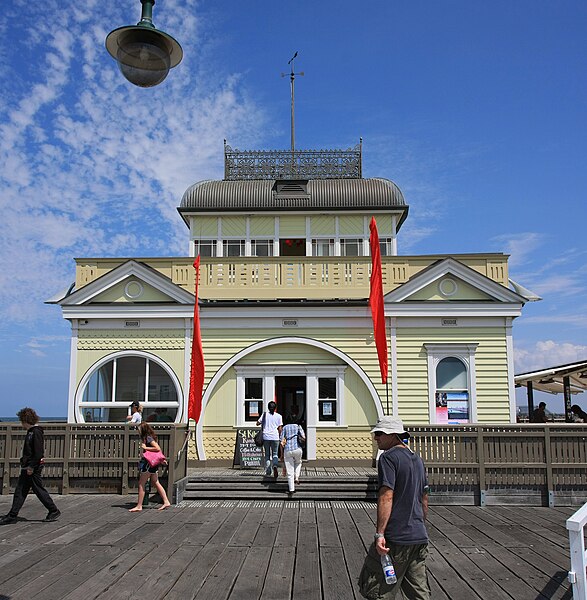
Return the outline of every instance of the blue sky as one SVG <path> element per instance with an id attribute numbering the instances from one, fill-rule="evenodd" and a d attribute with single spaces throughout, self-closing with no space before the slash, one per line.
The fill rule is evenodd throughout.
<path id="1" fill-rule="evenodd" d="M 66 415 L 70 329 L 57 308 L 43 303 L 74 281 L 74 257 L 187 255 L 187 231 L 176 210 L 185 189 L 197 180 L 223 177 L 222 139 L 241 149 L 289 148 L 289 80 L 280 77 L 294 51 L 300 52 L 294 67 L 306 75 L 296 80 L 296 147 L 305 148 L 351 147 L 363 136 L 364 176 L 385 176 L 401 186 L 411 213 L 399 236 L 401 254 L 484 252 L 511 253 L 510 276 L 545 299 L 528 305 L 514 327 L 517 373 L 587 358 L 587 245 L 585 238 L 587 175 L 587 3 L 577 1 L 445 2 L 376 0 L 359 4 L 345 0 L 315 2 L 156 0 L 154 22 L 181 42 L 185 58 L 160 87 L 144 90 L 128 85 L 105 50 L 104 38 L 111 29 L 139 21 L 140 0 L 66 2 L 45 0 L 42 16 L 30 0 L 8 0 L 0 13 L 0 206 L 0 332 L 1 416 L 11 415 L 23 405 L 34 405 L 45 416 Z M 548 395 L 548 407 L 561 408 L 563 399 Z"/>

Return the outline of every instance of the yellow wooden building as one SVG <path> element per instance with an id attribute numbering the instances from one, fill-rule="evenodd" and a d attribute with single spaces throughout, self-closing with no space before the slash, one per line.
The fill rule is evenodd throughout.
<path id="1" fill-rule="evenodd" d="M 361 177 L 361 146 L 346 151 L 240 152 L 225 146 L 225 179 L 195 183 L 185 192 L 178 210 L 189 230 L 190 256 L 171 258 L 76 258 L 76 280 L 66 295 L 54 299 L 72 325 L 69 422 L 123 421 L 131 401 L 140 401 L 147 419 L 186 422 L 194 292 L 193 256 L 201 255 L 200 316 L 206 370 L 202 416 L 195 430 L 199 460 L 230 460 L 237 428 L 253 426 L 269 400 L 275 400 L 284 415 L 296 410 L 307 432 L 308 460 L 370 459 L 373 450 L 368 429 L 383 413 L 392 413 L 411 423 L 515 422 L 512 324 L 526 301 L 537 298 L 509 280 L 506 254 L 487 254 L 406 256 L 398 253 L 398 236 L 409 211 L 399 187 L 387 179 Z M 371 260 L 369 253 L 369 221 L 374 215 L 379 229 L 389 358 L 389 382 L 382 386 L 368 301 Z"/>

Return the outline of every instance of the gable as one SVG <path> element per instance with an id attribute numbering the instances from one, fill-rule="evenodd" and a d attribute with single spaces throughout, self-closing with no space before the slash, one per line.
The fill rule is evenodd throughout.
<path id="1" fill-rule="evenodd" d="M 384 296 L 385 304 L 409 302 L 468 302 L 475 301 L 480 302 L 525 304 L 526 298 L 483 275 L 453 258 L 448 257 L 421 271 L 397 288 Z"/>
<path id="2" fill-rule="evenodd" d="M 495 299 L 487 293 L 455 276 L 450 273 L 438 279 L 420 289 L 404 300 L 408 301 L 495 301 Z"/>
<path id="3" fill-rule="evenodd" d="M 133 260 L 129 260 L 116 268 L 88 284 L 68 294 L 57 303 L 63 306 L 76 306 L 93 304 L 142 303 L 172 303 L 184 305 L 193 305 L 195 296 L 172 282 L 169 278 L 152 268 Z"/>
<path id="4" fill-rule="evenodd" d="M 141 280 L 134 276 L 129 277 L 105 290 L 105 291 L 92 297 L 88 304 L 113 303 L 156 303 L 177 302 L 167 294 L 153 286 Z"/>

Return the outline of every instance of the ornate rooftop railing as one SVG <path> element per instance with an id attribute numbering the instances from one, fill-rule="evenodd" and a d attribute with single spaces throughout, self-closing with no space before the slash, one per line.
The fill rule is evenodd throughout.
<path id="1" fill-rule="evenodd" d="M 225 180 L 286 179 L 319 179 L 362 178 L 362 143 L 346 150 L 296 150 L 246 151 L 234 150 L 225 142 Z"/>

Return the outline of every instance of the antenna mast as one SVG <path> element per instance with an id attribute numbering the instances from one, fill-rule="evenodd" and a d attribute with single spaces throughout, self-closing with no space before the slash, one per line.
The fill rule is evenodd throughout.
<path id="1" fill-rule="evenodd" d="M 298 52 L 296 51 L 292 58 L 288 61 L 288 65 L 290 65 L 290 76 L 291 98 L 291 144 L 292 160 L 293 158 L 293 154 L 295 150 L 295 81 L 295 75 L 304 76 L 304 72 L 294 73 L 294 59 L 298 56 Z M 286 76 L 286 73 L 281 73 L 282 78 Z"/>

